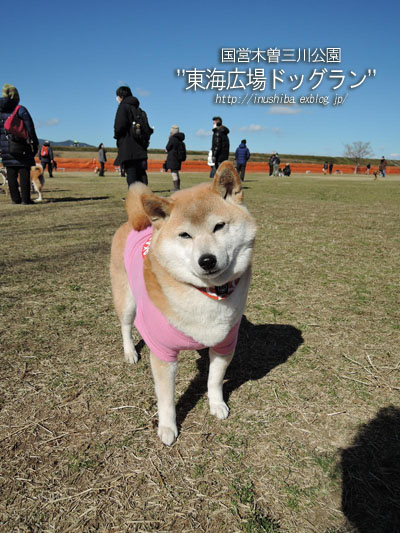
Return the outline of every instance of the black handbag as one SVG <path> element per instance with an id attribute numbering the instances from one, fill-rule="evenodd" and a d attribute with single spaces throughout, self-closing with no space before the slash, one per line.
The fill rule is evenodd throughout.
<path id="1" fill-rule="evenodd" d="M 17 158 L 26 156 L 32 154 L 32 149 L 30 145 L 25 141 L 27 140 L 20 139 L 12 135 L 7 136 L 9 148 L 9 153 L 13 156 Z"/>

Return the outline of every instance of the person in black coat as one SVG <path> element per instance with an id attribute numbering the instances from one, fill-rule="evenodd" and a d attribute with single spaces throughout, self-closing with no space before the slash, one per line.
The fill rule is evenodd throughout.
<path id="1" fill-rule="evenodd" d="M 154 130 L 149 126 L 146 113 L 142 110 L 138 111 L 140 103 L 138 99 L 133 96 L 129 87 L 123 86 L 117 89 L 116 93 L 119 104 L 115 119 L 114 128 L 114 137 L 117 141 L 118 151 L 118 155 L 113 164 L 122 168 L 126 175 L 128 187 L 137 180 L 147 184 L 148 182 L 146 171 L 148 154 L 147 150 L 149 143 L 150 136 Z M 143 129 L 143 138 L 139 139 L 135 138 L 132 132 L 132 124 L 138 121 L 136 116 L 140 112 Z"/>
<path id="2" fill-rule="evenodd" d="M 165 149 L 168 153 L 167 159 L 165 165 L 166 170 L 171 170 L 171 174 L 173 179 L 173 188 L 172 193 L 180 189 L 180 179 L 179 172 L 181 169 L 181 165 L 182 161 L 181 156 L 182 151 L 186 152 L 183 142 L 185 138 L 185 134 L 179 131 L 179 127 L 176 125 L 171 126 L 169 141 Z"/>
<path id="3" fill-rule="evenodd" d="M 28 135 L 28 142 L 26 142 L 26 149 L 23 154 L 16 155 L 9 152 L 9 144 L 4 127 L 4 123 L 13 112 L 19 103 L 20 100 L 18 90 L 13 86 L 8 84 L 4 84 L 0 101 L 0 151 L 3 165 L 7 170 L 7 177 L 11 199 L 14 204 L 29 204 L 33 203 L 30 197 L 30 168 L 35 165 L 34 156 L 37 152 L 39 144 L 32 119 L 28 111 L 24 106 L 20 106 L 17 112 L 18 117 L 22 120 Z M 20 179 L 20 191 L 18 185 L 18 175 Z"/>
<path id="4" fill-rule="evenodd" d="M 230 147 L 228 135 L 229 133 L 229 129 L 222 125 L 222 121 L 221 117 L 213 117 L 213 129 L 212 148 L 211 146 L 212 153 L 212 157 L 215 163 L 215 170 L 224 161 L 229 159 L 229 147 Z"/>
<path id="5" fill-rule="evenodd" d="M 269 176 L 272 176 L 273 174 L 274 167 L 275 153 L 273 153 L 270 157 L 268 162 L 269 166 Z"/>
<path id="6" fill-rule="evenodd" d="M 43 174 L 47 164 L 50 179 L 51 178 L 53 178 L 52 169 L 53 171 L 54 163 L 54 154 L 49 141 L 45 141 L 40 151 L 39 152 L 39 156 L 41 164 L 43 168 Z"/>
<path id="7" fill-rule="evenodd" d="M 283 175 L 286 176 L 290 176 L 291 174 L 291 168 L 289 163 L 286 163 L 286 164 L 283 170 Z"/>

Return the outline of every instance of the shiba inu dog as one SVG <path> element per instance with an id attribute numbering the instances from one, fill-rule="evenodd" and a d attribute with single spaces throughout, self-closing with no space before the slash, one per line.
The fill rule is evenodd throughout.
<path id="1" fill-rule="evenodd" d="M 196 350 L 208 347 L 210 360 L 208 383 L 208 395 L 211 414 L 225 420 L 230 411 L 223 399 L 222 385 L 226 370 L 234 354 L 240 322 L 245 306 L 250 281 L 252 252 L 256 231 L 256 224 L 244 205 L 241 181 L 232 164 L 224 161 L 218 169 L 213 181 L 176 192 L 169 198 L 157 197 L 143 183 L 135 183 L 130 187 L 126 199 L 128 221 L 119 228 L 113 238 L 110 269 L 114 304 L 121 323 L 125 359 L 130 363 L 136 363 L 138 359 L 132 337 L 133 322 L 151 351 L 151 364 L 158 403 L 159 424 L 158 433 L 163 444 L 171 445 L 177 436 L 174 396 L 178 354 L 180 350 Z"/>
<path id="2" fill-rule="evenodd" d="M 34 201 L 39 202 L 43 201 L 42 195 L 42 191 L 44 184 L 44 179 L 43 168 L 41 164 L 37 164 L 31 167 L 30 173 L 31 185 L 33 191 L 37 192 L 38 198 Z"/>
<path id="3" fill-rule="evenodd" d="M 39 164 L 35 164 L 37 165 L 31 167 L 30 174 L 31 188 L 33 192 L 37 192 L 38 198 L 34 201 L 39 202 L 43 201 L 42 200 L 42 191 L 44 183 L 43 167 Z M 0 168 L 0 172 L 4 180 L 4 185 L 7 178 L 7 172 L 5 167 Z M 8 196 L 8 189 L 7 187 L 6 192 Z M 19 183 L 19 177 L 18 180 Z"/>

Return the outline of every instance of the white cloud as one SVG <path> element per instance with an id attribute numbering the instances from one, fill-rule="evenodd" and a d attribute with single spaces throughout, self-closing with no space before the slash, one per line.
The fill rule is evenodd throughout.
<path id="1" fill-rule="evenodd" d="M 301 108 L 295 105 L 291 104 L 288 104 L 284 105 L 271 105 L 270 109 L 269 110 L 269 114 L 289 115 L 296 114 L 300 113 L 302 111 Z"/>
<path id="2" fill-rule="evenodd" d="M 200 129 L 196 131 L 195 135 L 198 137 L 208 137 L 212 135 L 212 131 L 208 131 L 203 129 Z"/>
<path id="3" fill-rule="evenodd" d="M 136 94 L 139 96 L 149 96 L 150 94 L 151 93 L 147 90 L 139 88 L 136 89 Z"/>
<path id="4" fill-rule="evenodd" d="M 245 132 L 252 133 L 264 131 L 268 131 L 273 134 L 277 135 L 281 135 L 282 134 L 282 130 L 278 127 L 270 128 L 266 126 L 263 126 L 259 124 L 249 124 L 251 125 L 246 125 L 239 128 L 240 131 Z"/>
<path id="5" fill-rule="evenodd" d="M 400 158 L 400 153 L 392 153 L 391 152 L 390 157 L 395 158 Z"/>
<path id="6" fill-rule="evenodd" d="M 37 128 L 47 127 L 51 127 L 56 126 L 60 123 L 60 119 L 55 117 L 43 121 L 39 121 L 36 125 Z"/>
<path id="7" fill-rule="evenodd" d="M 246 125 L 240 128 L 241 131 L 248 132 L 256 132 L 265 130 L 269 129 L 265 126 L 261 126 L 260 124 L 249 124 L 251 125 Z"/>

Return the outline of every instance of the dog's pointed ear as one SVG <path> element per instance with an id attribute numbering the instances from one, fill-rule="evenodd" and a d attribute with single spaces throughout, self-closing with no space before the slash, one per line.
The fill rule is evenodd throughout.
<path id="1" fill-rule="evenodd" d="M 217 193 L 225 199 L 236 204 L 243 204 L 243 193 L 240 179 L 232 163 L 228 161 L 224 161 L 219 167 L 214 178 L 212 186 L 212 190 Z"/>
<path id="2" fill-rule="evenodd" d="M 159 197 L 153 194 L 143 194 L 141 197 L 143 207 L 151 222 L 154 227 L 159 228 L 162 224 L 169 216 L 171 212 L 172 208 L 172 201 L 166 198 Z"/>

